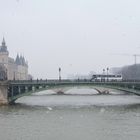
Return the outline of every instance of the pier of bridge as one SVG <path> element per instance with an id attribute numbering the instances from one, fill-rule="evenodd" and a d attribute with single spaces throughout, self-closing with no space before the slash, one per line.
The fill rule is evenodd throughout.
<path id="1" fill-rule="evenodd" d="M 8 98 L 8 82 L 6 81 L 2 81 L 4 82 L 0 82 L 0 105 L 7 104 L 9 103 Z"/>
<path id="2" fill-rule="evenodd" d="M 18 98 L 29 95 L 33 93 L 45 90 L 53 89 L 58 88 L 68 87 L 87 86 L 89 87 L 90 86 L 101 94 L 104 93 L 106 93 L 106 91 L 101 91 L 99 87 L 103 87 L 106 88 L 119 90 L 132 93 L 140 96 L 140 82 L 129 81 L 113 82 L 98 82 L 80 81 L 76 81 L 64 80 L 60 82 L 61 81 L 55 80 L 39 80 L 21 81 L 17 81 L 13 80 L 15 81 L 1 81 L 0 84 L 0 104 L 9 104 L 15 102 Z"/>

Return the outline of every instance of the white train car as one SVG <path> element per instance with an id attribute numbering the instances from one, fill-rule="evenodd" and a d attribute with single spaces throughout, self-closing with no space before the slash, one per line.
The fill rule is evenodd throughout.
<path id="1" fill-rule="evenodd" d="M 113 82 L 117 81 L 115 82 L 119 81 L 122 81 L 122 75 L 118 75 L 110 74 L 106 75 L 108 74 L 94 74 L 92 77 L 91 81 L 95 81 L 100 82 L 106 81 L 110 82 L 113 81 L 111 82 L 115 81 Z"/>

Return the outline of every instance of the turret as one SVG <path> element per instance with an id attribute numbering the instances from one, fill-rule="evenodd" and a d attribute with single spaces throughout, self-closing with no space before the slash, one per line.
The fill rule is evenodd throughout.
<path id="1" fill-rule="evenodd" d="M 15 61 L 15 63 L 18 65 L 20 65 L 20 61 L 18 53 Z"/>
<path id="2" fill-rule="evenodd" d="M 5 40 L 3 37 L 2 44 L 0 47 L 0 64 L 3 64 L 7 69 L 8 67 L 8 60 L 9 52 L 7 51 L 7 47 L 5 41 Z"/>
<path id="3" fill-rule="evenodd" d="M 4 37 L 3 36 L 2 46 L 6 46 L 6 45 Z"/>
<path id="4" fill-rule="evenodd" d="M 0 52 L 4 52 L 8 54 L 9 54 L 8 50 L 7 49 L 6 43 L 4 37 L 3 38 L 2 44 L 0 48 Z"/>
<path id="5" fill-rule="evenodd" d="M 17 56 L 15 60 L 15 62 L 17 65 L 28 66 L 28 65 L 25 60 L 24 56 L 20 55 L 20 57 L 17 53 Z"/>

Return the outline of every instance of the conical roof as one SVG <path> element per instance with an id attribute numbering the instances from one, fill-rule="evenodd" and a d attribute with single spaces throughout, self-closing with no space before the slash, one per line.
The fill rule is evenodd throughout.
<path id="1" fill-rule="evenodd" d="M 2 46 L 1 44 L 0 52 L 8 52 L 7 49 L 6 43 L 4 38 L 3 36 Z"/>
<path id="2" fill-rule="evenodd" d="M 15 61 L 15 63 L 18 65 L 20 65 L 20 59 L 18 53 Z"/>

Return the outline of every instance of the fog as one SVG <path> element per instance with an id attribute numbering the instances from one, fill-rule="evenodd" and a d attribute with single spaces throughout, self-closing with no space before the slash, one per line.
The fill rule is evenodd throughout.
<path id="1" fill-rule="evenodd" d="M 16 57 L 17 53 L 24 55 L 29 64 L 29 72 L 36 78 L 58 78 L 58 68 L 61 67 L 62 71 L 62 78 L 66 78 L 70 74 L 87 74 L 91 71 L 102 72 L 103 69 L 114 67 L 134 64 L 134 59 L 133 54 L 140 54 L 140 20 L 139 16 L 140 10 L 139 6 L 140 2 L 139 0 L 90 0 L 50 0 L 0 0 L 0 39 L 1 42 L 4 35 L 11 57 Z M 129 54 L 129 56 L 123 55 L 115 55 L 124 53 Z M 137 57 L 137 63 L 140 63 L 140 57 Z"/>

